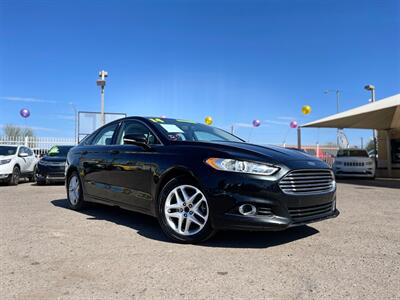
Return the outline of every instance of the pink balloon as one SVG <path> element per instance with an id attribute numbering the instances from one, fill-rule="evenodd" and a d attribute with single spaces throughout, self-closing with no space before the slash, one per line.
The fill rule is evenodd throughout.
<path id="1" fill-rule="evenodd" d="M 297 121 L 294 121 L 294 120 L 290 122 L 290 128 L 297 128 L 298 126 L 298 125 Z"/>
<path id="2" fill-rule="evenodd" d="M 252 123 L 254 127 L 259 127 L 261 125 L 261 121 L 257 119 L 255 119 L 255 121 L 254 119 Z"/>

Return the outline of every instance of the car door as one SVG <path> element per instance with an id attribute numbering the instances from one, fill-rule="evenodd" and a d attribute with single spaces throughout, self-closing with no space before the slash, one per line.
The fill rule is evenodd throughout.
<path id="1" fill-rule="evenodd" d="M 153 132 L 142 122 L 135 120 L 126 120 L 121 125 L 116 140 L 116 144 L 112 150 L 113 161 L 112 166 L 112 170 L 110 178 L 113 194 L 112 196 L 114 200 L 123 203 L 125 206 L 132 207 L 137 210 L 148 212 L 151 208 L 152 199 L 151 190 L 154 171 L 157 167 L 155 158 L 158 154 L 158 151 L 162 146 L 159 140 Z M 152 149 L 146 149 L 146 147 L 130 144 L 124 144 L 124 136 L 129 136 L 141 137 Z"/>
<path id="2" fill-rule="evenodd" d="M 34 153 L 30 148 L 26 148 L 26 151 L 28 155 L 27 158 L 27 172 L 33 172 L 35 168 L 37 161 Z"/>
<path id="3" fill-rule="evenodd" d="M 82 181 L 85 194 L 92 198 L 95 200 L 112 200 L 112 195 L 110 183 L 112 159 L 111 150 L 115 133 L 119 123 L 113 123 L 101 128 L 89 144 L 79 147 L 80 151 L 80 167 L 83 172 Z"/>
<path id="4" fill-rule="evenodd" d="M 27 148 L 25 146 L 21 146 L 18 151 L 18 156 L 17 160 L 20 167 L 20 172 L 23 174 L 27 173 L 29 169 L 28 170 L 29 164 L 29 160 Z"/>

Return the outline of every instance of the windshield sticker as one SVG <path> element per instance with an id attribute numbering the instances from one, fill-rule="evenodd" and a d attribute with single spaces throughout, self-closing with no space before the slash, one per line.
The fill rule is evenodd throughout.
<path id="1" fill-rule="evenodd" d="M 57 146 L 55 146 L 51 148 L 48 152 L 49 155 L 54 154 L 58 154 L 59 152 L 59 150 Z"/>
<path id="2" fill-rule="evenodd" d="M 177 126 L 173 124 L 160 124 L 160 126 L 161 126 L 169 133 L 183 133 L 183 131 Z"/>
<path id="3" fill-rule="evenodd" d="M 164 121 L 162 119 L 158 118 L 151 118 L 148 120 L 150 120 L 155 123 L 164 123 Z"/>

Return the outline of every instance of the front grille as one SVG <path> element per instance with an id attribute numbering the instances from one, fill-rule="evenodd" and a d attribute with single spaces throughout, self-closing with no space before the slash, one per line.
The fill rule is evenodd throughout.
<path id="1" fill-rule="evenodd" d="M 330 192 L 334 190 L 335 186 L 335 182 L 333 173 L 329 170 L 317 170 L 312 169 L 308 170 L 295 170 L 290 172 L 282 178 L 279 184 L 282 191 L 287 194 L 304 194 L 320 194 Z"/>
<path id="2" fill-rule="evenodd" d="M 333 205 L 334 201 L 327 203 L 318 205 L 303 207 L 289 207 L 288 210 L 291 217 L 293 221 L 293 223 L 299 223 L 321 218 L 322 218 L 332 213 L 333 209 Z"/>
<path id="3" fill-rule="evenodd" d="M 364 166 L 364 162 L 344 162 L 344 166 Z"/>

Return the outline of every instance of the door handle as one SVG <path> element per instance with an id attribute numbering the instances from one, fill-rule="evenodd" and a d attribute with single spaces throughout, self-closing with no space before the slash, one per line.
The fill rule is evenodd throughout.
<path id="1" fill-rule="evenodd" d="M 81 151 L 82 156 L 83 155 L 85 155 L 89 152 L 85 150 L 83 151 Z"/>
<path id="2" fill-rule="evenodd" d="M 110 153 L 113 154 L 118 154 L 121 152 L 118 150 L 111 150 Z"/>

